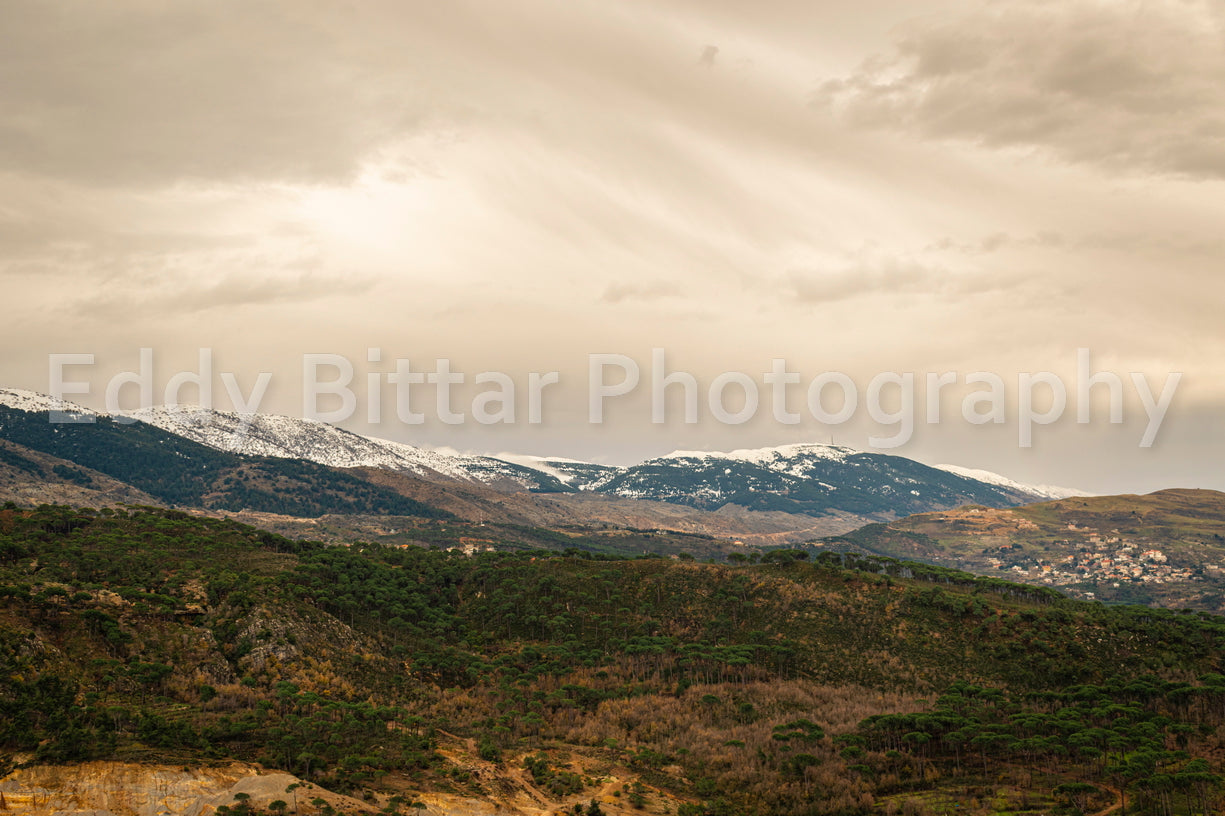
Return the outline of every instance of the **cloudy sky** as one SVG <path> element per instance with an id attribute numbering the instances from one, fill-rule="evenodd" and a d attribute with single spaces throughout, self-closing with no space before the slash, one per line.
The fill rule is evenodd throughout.
<path id="1" fill-rule="evenodd" d="M 353 362 L 358 410 L 346 427 L 411 442 L 486 452 L 531 452 L 624 463 L 676 449 L 725 449 L 812 440 L 863 446 L 898 429 L 880 419 L 904 401 L 900 387 L 886 387 L 874 420 L 868 385 L 879 372 L 914 373 L 916 428 L 896 453 L 1106 492 L 1190 485 L 1224 489 L 1225 275 L 1225 6 L 1209 0 L 989 0 L 985 2 L 734 0 L 534 0 L 314 3 L 229 0 L 196 3 L 11 0 L 0 5 L 0 280 L 4 288 L 0 385 L 49 390 L 49 354 L 95 354 L 95 364 L 66 372 L 92 389 L 79 401 L 101 408 L 108 380 L 154 349 L 154 402 L 175 372 L 197 368 L 199 349 L 212 349 L 216 407 L 228 409 L 221 371 L 249 391 L 261 371 L 271 374 L 261 410 L 303 415 L 303 354 L 338 354 Z M 392 371 L 398 358 L 427 373 L 441 357 L 466 377 L 451 406 L 469 421 L 443 423 L 430 385 L 416 392 L 423 424 L 401 423 L 386 385 L 380 423 L 371 425 L 365 376 Z M 1054 372 L 1070 391 L 1066 413 L 1020 447 L 1021 372 Z M 622 354 L 641 366 L 641 386 L 608 402 L 604 424 L 589 421 L 590 354 Z M 1090 349 L 1092 369 L 1120 375 L 1122 423 L 1112 424 L 1102 385 L 1086 424 L 1076 422 L 1076 349 Z M 860 404 L 845 424 L 821 424 L 806 405 L 807 384 L 829 371 L 846 373 Z M 718 420 L 707 400 L 720 373 L 741 372 L 760 386 L 760 410 L 740 425 Z M 472 422 L 476 374 L 502 371 L 518 387 L 515 423 Z M 664 349 L 667 369 L 695 375 L 699 422 L 686 424 L 683 385 L 669 388 L 664 423 L 651 422 L 651 349 Z M 961 413 L 968 373 L 995 372 L 1006 384 L 1004 423 L 970 424 Z M 1171 371 L 1183 374 L 1153 446 L 1140 448 L 1147 415 L 1132 371 L 1159 395 Z M 779 421 L 763 376 L 778 358 L 799 377 L 785 407 L 799 422 Z M 556 372 L 537 424 L 527 421 L 528 373 Z M 937 423 L 928 411 L 926 376 L 956 371 Z M 734 382 L 719 393 L 734 414 L 744 387 Z M 1047 386 L 1034 390 L 1037 409 L 1050 408 Z"/>

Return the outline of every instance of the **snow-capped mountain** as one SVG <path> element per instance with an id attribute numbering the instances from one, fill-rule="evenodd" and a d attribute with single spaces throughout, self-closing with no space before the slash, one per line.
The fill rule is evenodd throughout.
<path id="1" fill-rule="evenodd" d="M 671 501 L 687 497 L 701 499 L 698 503 L 717 502 L 728 493 L 712 478 L 720 475 L 747 479 L 749 492 L 770 492 L 778 487 L 767 484 L 773 479 L 809 480 L 824 473 L 854 472 L 868 462 L 898 466 L 903 462 L 919 465 L 906 459 L 866 453 L 850 447 L 812 443 L 801 443 L 772 447 L 733 450 L 729 452 L 678 451 L 626 468 L 560 458 L 517 457 L 513 461 L 545 471 L 578 490 L 608 493 L 633 498 L 648 498 Z M 967 485 L 960 481 L 939 480 L 959 493 L 972 489 L 985 493 L 984 500 L 1035 501 L 1090 494 L 1075 489 L 1046 485 L 1027 485 L 992 472 L 937 464 L 934 468 L 982 485 Z M 899 476 L 896 484 L 879 484 L 876 489 L 885 497 L 903 488 L 910 495 L 923 495 L 914 474 Z M 675 470 L 688 474 L 707 472 L 707 476 L 696 494 L 690 486 L 676 485 L 676 479 L 665 475 Z M 837 491 L 839 479 L 823 482 L 818 478 L 818 487 L 828 491 Z M 877 460 L 858 460 L 862 456 L 878 456 Z M 928 482 L 938 474 L 924 474 Z M 742 492 L 737 486 L 732 493 Z"/>
<path id="2" fill-rule="evenodd" d="M 244 455 L 306 460 L 333 468 L 369 467 L 398 471 L 429 479 L 448 479 L 506 488 L 550 492 L 565 491 L 569 488 L 544 471 L 489 457 L 443 453 L 388 440 L 365 437 L 322 422 L 265 414 L 241 414 L 183 405 L 170 405 L 125 412 L 121 416 L 131 418 L 217 450 Z M 0 389 L 0 405 L 28 412 L 62 411 L 75 415 L 98 418 L 106 415 L 69 402 L 61 403 L 45 395 L 17 389 Z"/>
<path id="3" fill-rule="evenodd" d="M 565 487 L 546 472 L 490 457 L 442 453 L 393 441 L 362 436 L 322 422 L 276 415 L 231 413 L 192 406 L 158 406 L 129 414 L 144 422 L 216 449 L 247 455 L 302 459 L 332 467 L 369 467 L 403 472 L 426 478 L 443 478 L 546 492 L 565 491 Z"/>
<path id="4" fill-rule="evenodd" d="M 1094 495 L 1078 489 L 1051 485 L 1036 485 L 1021 483 L 994 472 L 980 469 L 975 469 L 946 464 L 940 464 L 933 467 L 968 478 L 989 484 L 997 485 L 1036 496 L 1045 499 L 1055 500 L 1064 498 L 1089 496 Z"/>
<path id="5" fill-rule="evenodd" d="M 680 451 L 635 465 L 603 481 L 598 490 L 626 497 L 679 503 L 711 510 L 730 504 L 757 510 L 768 510 L 815 515 L 843 512 L 866 516 L 903 515 L 940 507 L 974 504 L 1002 507 L 1043 500 L 1049 496 L 1014 482 L 999 484 L 932 467 L 903 457 L 864 452 L 847 447 L 819 444 L 795 444 L 778 447 L 738 450 L 727 453 Z"/>
<path id="6" fill-rule="evenodd" d="M 70 402 L 57 400 L 52 397 L 36 392 L 20 389 L 0 388 L 0 404 L 18 410 L 29 412 L 44 412 L 57 411 L 81 417 L 95 417 L 99 414 L 92 410 Z"/>
<path id="7" fill-rule="evenodd" d="M 163 406 L 126 413 L 126 417 L 216 450 L 242 455 L 306 461 L 334 468 L 368 467 L 405 473 L 432 481 L 479 484 L 501 489 L 553 493 L 582 492 L 671 503 L 710 511 L 729 506 L 815 516 L 838 514 L 867 518 L 888 518 L 969 504 L 1003 507 L 1081 494 L 1070 489 L 1020 484 L 998 474 L 945 465 L 933 467 L 903 457 L 865 452 L 842 446 L 809 443 L 725 452 L 677 451 L 626 468 L 560 458 L 520 456 L 499 457 L 443 453 L 398 442 L 362 436 L 322 422 L 265 414 L 245 415 L 190 406 Z M 0 404 L 22 411 L 62 410 L 98 417 L 103 415 L 31 392 L 0 388 Z"/>

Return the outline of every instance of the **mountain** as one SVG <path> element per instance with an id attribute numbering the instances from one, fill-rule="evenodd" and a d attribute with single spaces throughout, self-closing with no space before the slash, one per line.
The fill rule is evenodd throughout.
<path id="1" fill-rule="evenodd" d="M 1054 587 L 1084 598 L 1225 612 L 1225 493 L 1208 490 L 1169 489 L 1146 495 L 1075 497 L 1007 509 L 974 506 L 915 515 L 885 524 L 875 524 L 821 542 L 826 546 L 852 545 L 861 551 L 940 564 L 972 572 Z"/>
<path id="2" fill-rule="evenodd" d="M 789 546 L 822 538 L 817 548 L 845 549 L 922 561 L 1054 587 L 1078 597 L 1225 612 L 1225 498 L 1211 491 L 1165 491 L 1145 497 L 1068 497 L 1032 505 L 1041 495 L 1068 491 L 1020 485 L 994 473 L 924 465 L 905 458 L 814 444 L 716 453 L 683 451 L 624 468 L 558 459 L 521 460 L 453 456 L 359 436 L 324 424 L 278 417 L 241 417 L 220 412 L 161 409 L 141 413 L 141 423 L 67 406 L 92 424 L 48 423 L 49 399 L 26 392 L 3 392 L 0 407 L 0 497 L 28 506 L 61 502 L 97 508 L 118 503 L 167 505 L 233 515 L 283 534 L 341 542 L 357 539 L 393 545 L 436 544 L 460 548 L 483 547 L 499 537 L 515 546 L 625 554 L 685 552 L 711 558 L 748 547 Z"/>
<path id="3" fill-rule="evenodd" d="M 82 419 L 87 419 L 99 416 L 98 412 L 70 402 L 56 400 L 52 397 L 35 392 L 22 389 L 0 388 L 0 405 L 8 407 L 19 411 L 44 413 L 52 411 L 57 411 Z"/>
<path id="4" fill-rule="evenodd" d="M 744 544 L 766 546 L 786 544 L 849 530 L 863 522 L 855 517 L 814 517 L 735 510 L 715 514 L 689 507 L 580 492 L 538 493 L 479 481 L 374 467 L 334 468 L 303 459 L 234 453 L 207 446 L 149 424 L 77 409 L 75 413 L 95 419 L 92 424 L 53 424 L 45 412 L 58 407 L 49 398 L 28 392 L 0 391 L 0 401 L 20 406 L 21 410 L 0 405 L 0 498 L 26 507 L 59 503 L 100 508 L 117 504 L 162 505 L 239 518 L 269 530 L 338 543 L 358 539 L 394 545 L 423 544 L 465 547 L 489 539 L 488 525 L 499 525 L 516 547 L 580 548 L 607 553 L 686 552 L 706 557 Z M 292 422 L 299 445 L 322 434 L 345 445 L 361 445 L 361 438 L 317 423 Z M 200 435 L 219 444 L 238 441 L 232 430 Z M 262 428 L 280 424 L 275 417 Z M 541 531 L 544 526 L 567 532 Z"/>
<path id="5" fill-rule="evenodd" d="M 46 403 L 40 403 L 37 411 L 0 404 L 0 438 L 5 444 L 0 460 L 11 480 L 39 474 L 90 489 L 103 487 L 92 474 L 101 474 L 166 504 L 236 511 L 246 509 L 298 516 L 317 516 L 327 513 L 374 513 L 447 518 L 448 514 L 341 470 L 304 460 L 241 455 L 221 451 L 144 423 L 82 411 L 92 421 L 87 423 L 53 423 L 44 412 Z M 28 395 L 6 391 L 0 398 L 28 407 L 35 403 Z"/>
<path id="6" fill-rule="evenodd" d="M 440 453 L 393 441 L 362 436 L 325 423 L 276 415 L 254 414 L 242 415 L 190 406 L 160 406 L 128 414 L 143 422 L 219 450 L 248 455 L 305 460 L 336 468 L 366 467 L 400 471 L 425 478 L 467 481 L 498 487 L 548 492 L 566 492 L 569 488 L 556 478 L 540 470 L 489 457 Z"/>
<path id="7" fill-rule="evenodd" d="M 1027 487 L 995 474 L 931 467 L 908 459 L 829 445 L 805 444 L 729 452 L 678 452 L 628 467 L 537 457 L 499 457 L 450 454 L 356 434 L 324 423 L 271 415 L 242 415 L 193 407 L 161 406 L 110 418 L 72 405 L 68 408 L 95 421 L 91 424 L 51 425 L 42 412 L 56 407 L 49 398 L 29 392 L 0 390 L 0 406 L 8 406 L 10 416 L 39 417 L 37 429 L 23 419 L 19 439 L 11 428 L 5 438 L 99 471 L 167 503 L 304 516 L 313 511 L 375 513 L 374 496 L 398 495 L 381 512 L 421 516 L 420 510 L 401 513 L 403 499 L 444 508 L 468 520 L 540 524 L 602 524 L 725 536 L 740 541 L 779 544 L 844 532 L 866 523 L 970 503 L 1002 508 L 1049 498 L 1056 489 Z M 308 483 L 318 487 L 322 478 L 333 485 L 323 490 L 326 502 L 304 501 Z M 339 510 L 345 489 L 362 495 L 352 511 Z M 134 466 L 137 451 L 156 465 L 152 470 Z M 523 492 L 539 497 L 524 502 Z M 103 463 L 112 454 L 119 461 Z"/>
<path id="8" fill-rule="evenodd" d="M 664 558 L 620 559 L 536 551 L 459 553 L 419 547 L 327 546 L 170 510 L 45 508 L 0 508 L 0 808 L 20 813 L 198 814 L 353 813 L 538 816 L 545 814 L 719 816 L 1113 812 L 1117 804 L 1136 815 L 1221 813 L 1221 737 L 1225 732 L 1225 618 L 1076 602 L 1051 591 L 932 567 L 826 553 L 808 563 L 786 550 L 757 563 L 707 564 Z"/>
<path id="9" fill-rule="evenodd" d="M 272 415 L 245 415 L 179 406 L 162 406 L 131 413 L 135 418 L 206 445 L 230 452 L 307 460 L 334 467 L 364 467 L 394 470 L 428 478 L 445 478 L 540 492 L 588 491 L 624 497 L 669 502 L 711 510 L 733 503 L 747 508 L 818 515 L 833 510 L 862 514 L 896 515 L 971 502 L 1001 507 L 1082 493 L 1066 488 L 1024 485 L 997 474 L 945 465 L 930 467 L 908 459 L 824 444 L 803 444 L 729 452 L 676 452 L 628 468 L 559 458 L 519 457 L 514 461 L 485 456 L 446 454 L 392 441 L 361 436 L 324 423 Z"/>
<path id="10" fill-rule="evenodd" d="M 242 415 L 187 406 L 162 406 L 130 413 L 136 419 L 216 449 L 240 454 L 307 460 L 331 467 L 389 469 L 433 481 L 442 479 L 488 485 L 497 489 L 555 493 L 582 491 L 634 499 L 665 502 L 712 511 L 731 504 L 748 509 L 817 516 L 841 512 L 870 519 L 890 518 L 937 507 L 951 507 L 967 503 L 1008 506 L 1056 496 L 1058 488 L 1031 488 L 985 471 L 959 471 L 951 466 L 932 468 L 908 459 L 819 444 L 807 444 L 720 453 L 677 452 L 627 468 L 558 458 L 521 457 L 514 461 L 485 456 L 446 454 L 397 442 L 358 435 L 325 423 L 273 415 Z"/>
<path id="11" fill-rule="evenodd" d="M 394 470 L 430 479 L 465 481 L 508 489 L 565 492 L 570 488 L 542 470 L 489 457 L 441 453 L 392 441 L 361 436 L 322 422 L 265 414 L 240 414 L 175 404 L 126 412 L 112 418 L 124 422 L 136 420 L 213 449 L 247 456 L 286 459 L 299 459 L 334 468 L 366 467 Z M 17 389 L 0 389 L 0 405 L 26 412 L 46 412 L 58 409 L 94 421 L 107 415 L 70 403 L 58 403 L 48 396 Z"/>
<path id="12" fill-rule="evenodd" d="M 1046 497 L 1042 493 L 1013 482 L 988 481 L 896 456 L 863 452 L 846 447 L 818 444 L 797 444 L 778 447 L 732 451 L 728 453 L 678 451 L 611 474 L 601 473 L 591 489 L 626 497 L 652 499 L 712 509 L 731 504 L 754 510 L 789 512 L 817 516 L 837 511 L 872 519 L 892 518 L 935 508 L 946 508 L 972 503 L 998 507 L 1013 506 Z"/>

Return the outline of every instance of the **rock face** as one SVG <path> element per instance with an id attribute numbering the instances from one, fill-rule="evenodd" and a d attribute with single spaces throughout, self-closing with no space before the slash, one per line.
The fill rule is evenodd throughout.
<path id="1" fill-rule="evenodd" d="M 113 814 L 117 816 L 159 816 L 163 814 L 182 814 L 196 816 L 204 812 L 204 802 L 213 800 L 233 788 L 238 781 L 253 772 L 239 765 L 219 768 L 173 769 L 167 766 L 150 766 L 108 762 L 93 762 L 72 766 L 36 766 L 16 771 L 0 781 L 0 789 L 11 812 L 39 816 L 43 814 Z"/>
<path id="2" fill-rule="evenodd" d="M 260 773 L 253 767 L 237 763 L 215 768 L 196 768 L 111 762 L 91 762 L 68 766 L 34 766 L 16 771 L 0 780 L 0 812 L 32 816 L 209 816 L 221 805 L 234 803 L 236 794 L 246 794 L 253 806 L 263 808 L 278 799 L 293 805 L 296 796 L 285 788 L 299 783 L 296 799 L 302 813 L 317 812 L 308 802 L 320 797 L 336 808 L 352 812 L 369 810 L 364 803 L 323 790 L 284 773 Z"/>

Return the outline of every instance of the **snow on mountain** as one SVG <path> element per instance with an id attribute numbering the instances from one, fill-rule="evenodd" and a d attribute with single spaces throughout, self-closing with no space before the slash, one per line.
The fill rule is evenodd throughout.
<path id="1" fill-rule="evenodd" d="M 216 449 L 248 455 L 303 459 L 327 466 L 383 468 L 429 479 L 444 479 L 545 492 L 597 492 L 715 509 L 729 503 L 752 508 L 816 514 L 854 507 L 866 512 L 899 514 L 971 503 L 999 506 L 1088 494 L 1070 488 L 1023 484 L 991 472 L 950 465 L 928 466 L 905 458 L 815 442 L 721 452 L 679 450 L 627 468 L 559 458 L 507 454 L 501 457 L 446 453 L 394 441 L 362 436 L 322 422 L 265 414 L 240 414 L 188 406 L 159 406 L 123 414 Z M 30 391 L 0 388 L 0 404 L 23 411 L 63 410 L 83 415 L 106 415 Z"/>
<path id="2" fill-rule="evenodd" d="M 1051 485 L 1035 485 L 1018 482 L 994 472 L 946 464 L 939 464 L 932 467 L 981 482 L 1001 486 L 1051 500 L 1080 496 L 1090 496 L 1095 495 L 1078 489 Z"/>
<path id="3" fill-rule="evenodd" d="M 626 469 L 621 467 L 559 457 L 545 457 L 508 453 L 498 453 L 497 458 L 537 470 L 555 478 L 560 482 L 580 491 L 590 491 L 597 490 L 610 479 Z"/>
<path id="4" fill-rule="evenodd" d="M 604 480 L 598 490 L 623 497 L 680 503 L 712 511 L 729 504 L 756 510 L 773 510 L 818 516 L 847 511 L 871 518 L 885 518 L 970 504 L 1005 507 L 1047 499 L 1050 494 L 1009 480 L 982 480 L 971 475 L 932 467 L 905 457 L 818 443 L 804 443 L 754 449 L 740 449 L 729 452 L 677 451 L 623 470 Z"/>
<path id="5" fill-rule="evenodd" d="M 852 448 L 818 443 L 797 443 L 779 446 L 751 449 L 739 449 L 727 452 L 675 451 L 647 463 L 661 463 L 667 460 L 694 460 L 705 462 L 716 460 L 726 460 L 760 466 L 773 471 L 796 475 L 797 464 L 821 460 L 833 462 L 843 462 L 850 456 L 863 453 Z"/>
<path id="6" fill-rule="evenodd" d="M 570 489 L 555 477 L 542 470 L 484 456 L 442 453 L 398 442 L 362 436 L 322 422 L 267 414 L 242 414 L 214 410 L 192 405 L 164 405 L 120 413 L 120 417 L 135 419 L 215 449 L 245 455 L 301 459 L 332 467 L 367 467 L 387 469 L 430 479 L 442 478 L 516 489 L 553 491 Z M 103 417 L 107 414 L 31 391 L 0 388 L 0 405 L 27 412 L 61 411 L 82 416 Z"/>
<path id="7" fill-rule="evenodd" d="M 61 401 L 40 393 L 21 389 L 0 388 L 0 404 L 18 410 L 29 412 L 59 411 L 80 416 L 98 416 L 98 413 L 82 406 L 66 401 Z"/>
<path id="8" fill-rule="evenodd" d="M 680 462 L 687 461 L 692 465 L 708 465 L 718 460 L 756 465 L 778 473 L 801 477 L 807 475 L 814 465 L 821 462 L 847 463 L 855 457 L 870 455 L 854 448 L 816 443 L 799 443 L 773 447 L 734 450 L 729 452 L 676 451 L 643 464 L 660 464 L 670 461 Z M 1077 489 L 1051 485 L 1033 485 L 1019 482 L 990 471 L 967 468 L 954 465 L 935 465 L 930 467 L 976 482 L 998 487 L 1037 499 L 1055 499 L 1092 494 Z M 830 489 L 836 489 L 831 485 L 825 485 Z"/>
<path id="9" fill-rule="evenodd" d="M 446 454 L 393 441 L 362 436 L 322 422 L 268 414 L 243 414 L 205 409 L 195 406 L 158 406 L 131 412 L 131 416 L 167 431 L 220 450 L 248 455 L 304 459 L 335 468 L 368 467 L 392 470 L 427 478 L 445 478 L 493 485 L 506 484 L 528 489 L 549 489 L 553 487 L 545 475 L 529 468 L 489 457 Z"/>

